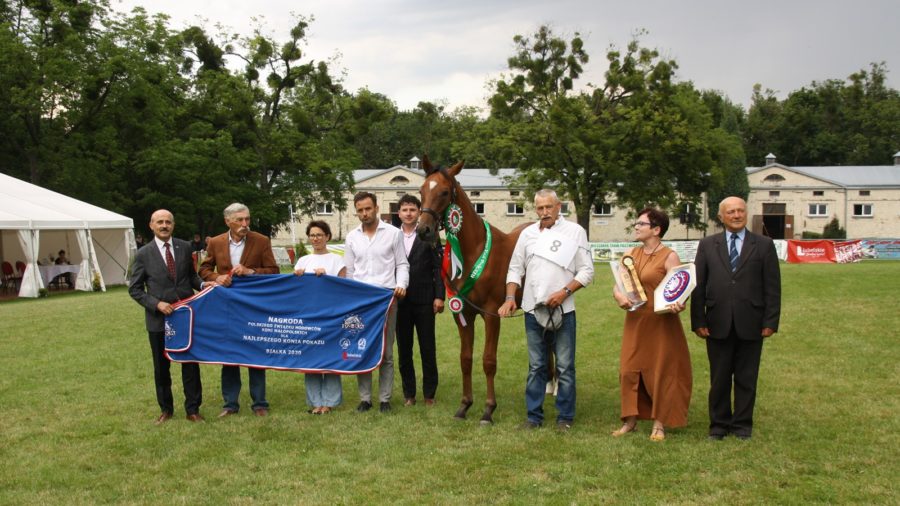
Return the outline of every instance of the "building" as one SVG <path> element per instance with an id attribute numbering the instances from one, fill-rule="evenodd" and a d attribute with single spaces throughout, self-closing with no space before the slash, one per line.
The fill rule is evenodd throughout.
<path id="1" fill-rule="evenodd" d="M 790 167 L 777 163 L 775 155 L 767 154 L 765 167 L 747 167 L 750 190 L 748 201 L 748 215 L 751 230 L 778 239 L 800 239 L 805 231 L 820 233 L 834 217 L 846 231 L 848 238 L 900 238 L 900 152 L 893 155 L 894 164 L 883 166 L 850 166 Z"/>
<path id="2" fill-rule="evenodd" d="M 521 223 L 534 221 L 533 202 L 527 197 L 523 188 L 511 186 L 508 181 L 515 175 L 515 168 L 499 169 L 494 176 L 489 169 L 475 168 L 464 168 L 457 179 L 480 215 L 500 230 L 510 230 Z M 398 165 L 387 169 L 356 170 L 354 174 L 355 186 L 354 192 L 367 191 L 376 195 L 382 219 L 399 227 L 398 202 L 404 194 L 411 193 L 418 197 L 420 187 L 426 177 L 419 159 L 414 157 L 407 166 Z M 611 204 L 603 204 L 592 209 L 590 228 L 590 241 L 631 241 L 632 231 L 630 224 L 634 219 L 628 217 L 628 209 L 620 209 Z M 350 204 L 346 210 L 341 211 L 331 203 L 326 202 L 318 203 L 315 216 L 297 216 L 292 224 L 297 241 L 305 241 L 304 229 L 311 219 L 325 220 L 332 229 L 333 240 L 342 241 L 348 232 L 359 225 L 352 206 L 353 192 L 347 191 L 346 198 Z M 696 229 L 690 230 L 674 216 L 665 238 L 671 240 L 700 239 L 704 234 Z M 287 225 L 273 239 L 273 245 L 291 245 L 291 225 Z M 570 202 L 563 202 L 562 214 L 571 221 L 577 221 L 574 204 Z M 699 211 L 702 219 L 707 219 L 705 201 Z"/>

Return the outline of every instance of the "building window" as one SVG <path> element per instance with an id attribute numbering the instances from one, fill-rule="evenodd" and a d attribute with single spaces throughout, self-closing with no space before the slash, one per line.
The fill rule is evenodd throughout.
<path id="1" fill-rule="evenodd" d="M 409 184 L 409 179 L 403 176 L 396 176 L 390 180 L 390 184 L 395 185 L 402 185 Z"/>
<path id="2" fill-rule="evenodd" d="M 480 195 L 480 191 L 470 191 L 469 193 L 470 197 L 479 197 Z"/>
<path id="3" fill-rule="evenodd" d="M 868 190 L 860 190 L 859 192 L 859 196 L 870 196 L 870 191 Z"/>
<path id="4" fill-rule="evenodd" d="M 524 215 L 524 209 L 522 205 L 515 203 L 507 203 L 507 215 L 513 215 L 517 216 Z"/>
<path id="5" fill-rule="evenodd" d="M 513 197 L 517 197 L 520 195 L 520 191 L 510 191 L 510 196 Z"/>
<path id="6" fill-rule="evenodd" d="M 772 174 L 768 176 L 766 176 L 763 180 L 763 181 L 772 183 L 776 183 L 785 181 L 784 177 L 778 174 Z"/>
<path id="7" fill-rule="evenodd" d="M 485 213 L 485 204 L 482 202 L 481 202 L 472 203 L 476 213 L 483 216 Z"/>
<path id="8" fill-rule="evenodd" d="M 333 215 L 333 205 L 330 203 L 317 203 L 316 208 L 316 215 Z"/>
<path id="9" fill-rule="evenodd" d="M 824 196 L 824 191 L 813 191 L 813 196 Z"/>
<path id="10" fill-rule="evenodd" d="M 872 204 L 853 204 L 853 217 L 869 217 L 873 216 Z"/>
<path id="11" fill-rule="evenodd" d="M 780 191 L 769 191 L 769 196 L 772 197 L 776 197 L 780 196 Z"/>
<path id="12" fill-rule="evenodd" d="M 560 213 L 564 216 L 568 216 L 570 211 L 569 210 L 569 203 L 567 202 L 563 202 L 565 203 L 561 203 L 561 209 Z"/>
<path id="13" fill-rule="evenodd" d="M 592 215 L 597 216 L 612 216 L 612 211 L 611 204 L 605 203 L 596 203 L 592 208 Z"/>
<path id="14" fill-rule="evenodd" d="M 808 215 L 812 217 L 818 217 L 827 216 L 827 204 L 809 204 L 808 209 Z"/>

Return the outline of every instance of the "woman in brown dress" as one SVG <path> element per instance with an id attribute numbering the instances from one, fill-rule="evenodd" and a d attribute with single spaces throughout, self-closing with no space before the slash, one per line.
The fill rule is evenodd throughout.
<path id="1" fill-rule="evenodd" d="M 685 309 L 683 304 L 669 305 L 670 313 L 654 314 L 653 292 L 662 281 L 668 269 L 681 264 L 679 257 L 674 251 L 662 245 L 661 240 L 670 225 L 666 214 L 656 209 L 647 208 L 639 212 L 634 227 L 635 239 L 643 244 L 631 250 L 634 266 L 648 299 L 646 303 L 635 309 L 627 297 L 614 287 L 614 296 L 620 308 L 628 310 L 625 320 L 620 361 L 621 411 L 622 427 L 611 434 L 617 437 L 635 431 L 638 419 L 653 419 L 653 426 L 650 439 L 654 441 L 665 440 L 665 427 L 685 427 L 692 390 L 692 371 L 686 339 L 678 313 Z"/>

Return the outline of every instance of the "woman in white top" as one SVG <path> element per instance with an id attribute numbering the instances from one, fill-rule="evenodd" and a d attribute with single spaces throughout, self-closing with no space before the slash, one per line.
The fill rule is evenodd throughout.
<path id="1" fill-rule="evenodd" d="M 345 266 L 342 257 L 328 251 L 326 247 L 327 243 L 331 238 L 330 226 L 324 221 L 316 220 L 309 223 L 306 229 L 306 233 L 313 250 L 312 254 L 301 257 L 297 262 L 294 269 L 295 275 L 302 276 L 306 272 L 313 272 L 316 276 L 327 275 L 345 277 Z M 307 402 L 311 408 L 308 413 L 315 414 L 325 414 L 329 413 L 342 402 L 342 387 L 340 374 L 305 374 L 305 382 Z"/>

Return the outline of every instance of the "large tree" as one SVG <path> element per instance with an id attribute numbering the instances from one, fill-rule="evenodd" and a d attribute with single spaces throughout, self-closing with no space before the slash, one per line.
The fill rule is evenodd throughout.
<path id="1" fill-rule="evenodd" d="M 768 153 L 774 153 L 782 164 L 802 166 L 827 165 L 882 165 L 888 163 L 900 142 L 900 92 L 886 86 L 887 69 L 884 64 L 871 64 L 869 70 L 861 70 L 851 75 L 846 81 L 835 79 L 818 82 L 791 92 L 780 102 L 772 89 L 763 91 L 761 85 L 755 85 L 745 136 L 745 148 L 750 164 L 761 164 Z"/>
<path id="2" fill-rule="evenodd" d="M 522 180 L 532 191 L 545 186 L 552 187 L 575 203 L 578 222 L 587 230 L 593 206 L 611 203 L 634 210 L 650 204 L 678 213 L 687 205 L 697 209 L 704 191 L 721 186 L 723 153 L 740 146 L 734 136 L 713 126 L 710 112 L 690 83 L 675 83 L 676 62 L 659 57 L 657 51 L 641 47 L 637 38 L 631 41 L 623 52 L 613 47 L 606 54 L 608 66 L 604 86 L 576 85 L 589 58 L 578 33 L 568 42 L 556 36 L 544 25 L 531 37 L 515 36 L 516 52 L 508 61 L 511 75 L 497 81 L 495 93 L 490 100 L 492 116 L 506 122 L 508 135 L 519 154 L 518 165 Z"/>

